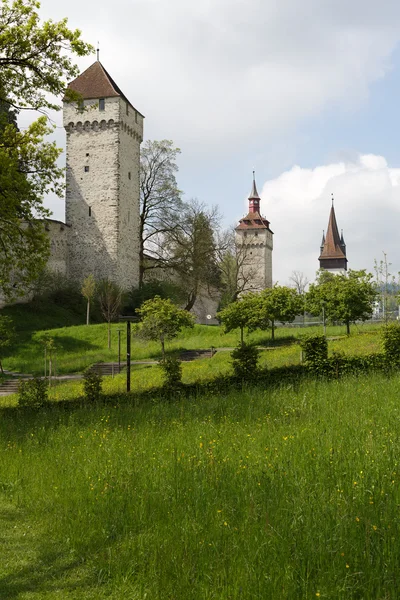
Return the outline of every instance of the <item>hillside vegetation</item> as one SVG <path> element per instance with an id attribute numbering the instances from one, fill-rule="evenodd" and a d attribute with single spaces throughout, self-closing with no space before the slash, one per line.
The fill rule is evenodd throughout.
<path id="1" fill-rule="evenodd" d="M 400 503 L 398 453 L 400 438 L 399 406 L 400 376 L 379 375 L 328 382 L 318 381 L 272 389 L 252 387 L 217 395 L 207 394 L 181 400 L 131 404 L 127 397 L 114 397 L 109 405 L 67 409 L 53 405 L 37 412 L 3 408 L 0 423 L 0 494 L 3 516 L 0 532 L 7 559 L 0 562 L 0 598 L 36 599 L 141 598 L 187 600 L 241 598 L 248 600 L 286 598 L 294 600 L 319 597 L 335 600 L 397 598 L 400 524 L 397 511 Z"/>

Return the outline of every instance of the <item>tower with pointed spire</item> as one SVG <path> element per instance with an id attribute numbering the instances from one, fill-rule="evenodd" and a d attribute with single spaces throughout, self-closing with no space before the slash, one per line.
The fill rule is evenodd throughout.
<path id="1" fill-rule="evenodd" d="M 250 291 L 255 292 L 259 292 L 266 288 L 272 287 L 272 265 L 273 233 L 270 228 L 270 224 L 268 220 L 260 215 L 260 197 L 257 190 L 254 170 L 253 172 L 253 179 L 251 192 L 248 199 L 249 205 L 249 210 L 247 215 L 241 219 L 235 230 L 235 235 L 238 252 L 238 288 L 242 293 Z"/>
<path id="2" fill-rule="evenodd" d="M 91 273 L 98 279 L 106 278 L 118 283 L 124 290 L 138 284 L 139 276 L 139 169 L 140 147 L 143 137 L 143 115 L 136 110 L 98 60 L 69 85 L 70 89 L 81 94 L 81 103 L 64 102 L 63 121 L 67 136 L 66 185 L 66 222 L 69 226 L 68 273 L 71 278 L 80 281 Z"/>
<path id="3" fill-rule="evenodd" d="M 326 235 L 326 237 L 324 231 L 321 244 L 319 260 L 320 268 L 335 273 L 345 273 L 347 270 L 346 246 L 343 235 L 343 229 L 339 237 L 339 232 L 336 219 L 334 205 L 334 200 L 332 196 L 332 203 Z"/>

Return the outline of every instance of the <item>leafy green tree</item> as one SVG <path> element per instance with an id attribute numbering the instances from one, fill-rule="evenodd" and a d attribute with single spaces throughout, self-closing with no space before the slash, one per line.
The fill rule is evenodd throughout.
<path id="1" fill-rule="evenodd" d="M 168 258 L 163 251 L 165 235 L 176 228 L 181 216 L 183 205 L 181 197 L 182 193 L 178 188 L 176 180 L 176 173 L 178 169 L 176 162 L 180 150 L 174 146 L 172 141 L 168 140 L 155 141 L 147 140 L 141 148 L 140 159 L 140 246 L 139 250 L 140 268 L 139 289 L 144 284 L 143 279 L 146 271 L 164 267 L 168 264 Z M 145 254 L 147 250 L 152 260 L 146 260 Z"/>
<path id="2" fill-rule="evenodd" d="M 57 23 L 50 21 L 41 23 L 37 11 L 40 5 L 36 0 L 3 0 L 0 4 L 0 290 L 8 297 L 23 293 L 42 270 L 49 255 L 49 241 L 42 222 L 50 214 L 43 206 L 43 196 L 51 191 L 62 197 L 64 171 L 56 165 L 61 151 L 54 143 L 44 142 L 45 136 L 54 130 L 43 115 L 22 132 L 16 126 L 16 110 L 32 109 L 44 112 L 49 109 L 60 110 L 60 106 L 53 101 L 54 96 L 76 98 L 67 88 L 67 80 L 77 75 L 78 71 L 70 57 L 71 53 L 81 56 L 91 51 L 91 47 L 80 40 L 80 32 L 69 30 L 65 19 Z"/>
<path id="3" fill-rule="evenodd" d="M 166 246 L 171 259 L 170 264 L 178 277 L 186 294 L 185 310 L 190 311 L 193 307 L 197 297 L 203 288 L 210 293 L 214 287 L 218 286 L 220 277 L 216 249 L 215 231 L 218 226 L 219 217 L 216 209 L 208 210 L 204 205 L 194 200 L 186 205 L 176 228 L 167 235 Z"/>
<path id="4" fill-rule="evenodd" d="M 311 314 L 320 315 L 324 307 L 326 317 L 331 321 L 340 321 L 346 324 L 347 335 L 350 333 L 350 324 L 360 320 L 365 321 L 372 316 L 374 303 L 378 293 L 372 274 L 363 270 L 357 271 L 351 270 L 346 274 L 336 274 L 321 269 L 317 277 L 317 282 L 310 285 L 309 290 L 306 295 L 306 308 Z"/>
<path id="5" fill-rule="evenodd" d="M 265 289 L 260 295 L 259 305 L 260 327 L 263 328 L 271 327 L 271 332 L 272 338 L 274 341 L 275 324 L 277 321 L 283 324 L 293 322 L 296 316 L 302 313 L 304 304 L 302 296 L 295 289 L 284 286 L 275 285 L 274 287 Z"/>
<path id="6" fill-rule="evenodd" d="M 12 320 L 9 316 L 0 315 L 0 369 L 2 374 L 4 374 L 3 366 L 2 365 L 2 361 L 4 358 L 6 350 L 11 344 L 15 337 L 15 331 Z"/>
<path id="7" fill-rule="evenodd" d="M 92 46 L 83 42 L 79 30 L 70 30 L 67 25 L 67 18 L 57 22 L 50 20 L 41 23 L 37 10 L 41 6 L 37 0 L 2 0 L 0 7 L 0 78 L 5 96 L 0 100 L 5 100 L 18 109 L 46 110 L 47 109 L 60 110 L 60 106 L 52 98 L 57 97 L 69 96 L 74 99 L 73 94 L 67 88 L 67 82 L 79 74 L 78 67 L 71 61 L 71 55 L 84 56 L 93 51 Z"/>
<path id="8" fill-rule="evenodd" d="M 95 295 L 96 289 L 96 282 L 93 274 L 89 274 L 83 281 L 82 285 L 81 292 L 87 302 L 87 307 L 86 324 L 89 325 L 90 315 L 90 304 Z"/>
<path id="9" fill-rule="evenodd" d="M 164 299 L 170 299 L 174 304 L 181 305 L 185 300 L 185 294 L 181 287 L 176 283 L 166 280 L 151 280 L 143 283 L 141 288 L 133 288 L 128 295 L 127 304 L 124 308 L 125 313 L 132 314 L 146 301 L 158 296 Z"/>
<path id="10" fill-rule="evenodd" d="M 217 313 L 217 317 L 223 324 L 225 332 L 229 332 L 236 329 L 240 329 L 240 340 L 242 346 L 244 343 L 244 329 L 246 328 L 251 331 L 258 327 L 260 323 L 259 315 L 260 299 L 257 295 L 249 293 L 237 301 L 230 304 Z"/>
<path id="11" fill-rule="evenodd" d="M 160 342 L 162 353 L 162 360 L 165 361 L 165 342 L 175 338 L 184 327 L 194 327 L 194 316 L 185 310 L 179 308 L 170 300 L 161 298 L 157 296 L 156 297 L 143 303 L 141 307 L 137 311 L 141 318 L 138 331 L 140 336 L 146 339 Z"/>

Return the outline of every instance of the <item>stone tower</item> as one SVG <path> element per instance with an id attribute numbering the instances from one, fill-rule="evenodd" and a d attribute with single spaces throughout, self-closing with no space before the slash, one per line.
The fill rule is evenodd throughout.
<path id="1" fill-rule="evenodd" d="M 235 235 L 238 252 L 238 277 L 239 289 L 244 292 L 250 291 L 255 292 L 259 292 L 266 288 L 272 287 L 272 265 L 273 233 L 270 229 L 268 220 L 261 216 L 260 211 L 260 198 L 257 191 L 255 179 L 253 171 L 253 178 L 252 189 L 249 198 L 249 211 L 247 215 L 241 219 L 235 230 Z"/>
<path id="2" fill-rule="evenodd" d="M 347 269 L 346 245 L 344 239 L 342 230 L 341 237 L 339 234 L 334 207 L 334 202 L 332 197 L 332 203 L 326 236 L 323 232 L 323 235 L 320 250 L 320 254 L 319 258 L 320 268 L 335 273 L 345 273 Z"/>
<path id="3" fill-rule="evenodd" d="M 78 282 L 91 273 L 97 279 L 108 278 L 117 283 L 124 289 L 137 285 L 139 276 L 139 171 L 140 147 L 143 137 L 143 115 L 136 110 L 100 63 L 96 61 L 76 79 L 69 84 L 69 88 L 79 93 L 83 99 L 80 104 L 64 102 L 63 119 L 67 135 L 66 200 L 66 223 L 70 225 L 68 251 L 68 275 Z"/>

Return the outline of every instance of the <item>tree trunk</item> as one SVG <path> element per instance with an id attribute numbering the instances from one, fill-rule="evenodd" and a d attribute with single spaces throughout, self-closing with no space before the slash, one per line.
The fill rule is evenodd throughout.
<path id="1" fill-rule="evenodd" d="M 273 342 L 275 340 L 275 336 L 274 333 L 275 329 L 274 320 L 272 320 L 271 323 L 271 337 Z"/>
<path id="2" fill-rule="evenodd" d="M 191 292 L 188 296 L 188 301 L 186 307 L 185 305 L 185 310 L 188 311 L 190 311 L 193 307 L 196 300 L 197 296 L 196 292 Z"/>
<path id="3" fill-rule="evenodd" d="M 4 372 L 1 360 L 0 361 L 0 369 L 2 374 L 4 375 Z"/>
<path id="4" fill-rule="evenodd" d="M 346 327 L 347 335 L 350 335 L 350 322 L 348 321 L 346 321 Z"/>
<path id="5" fill-rule="evenodd" d="M 89 325 L 90 308 L 90 299 L 88 299 L 87 302 L 87 310 L 86 321 L 86 325 Z"/>
<path id="6" fill-rule="evenodd" d="M 108 324 L 108 348 L 110 351 L 111 347 L 111 321 L 109 321 Z"/>
<path id="7" fill-rule="evenodd" d="M 241 332 L 241 344 L 243 347 L 244 339 L 244 328 L 243 326 L 240 328 Z"/>
<path id="8" fill-rule="evenodd" d="M 164 339 L 161 339 L 162 355 L 162 361 L 165 362 L 165 344 Z"/>

